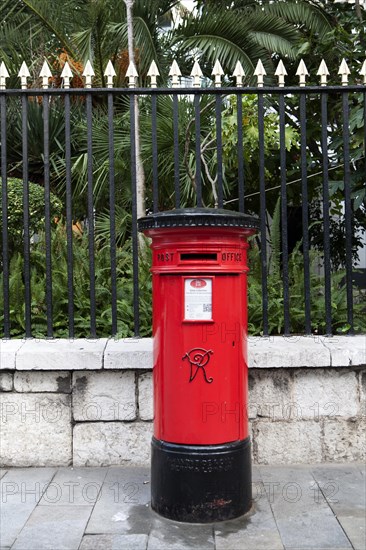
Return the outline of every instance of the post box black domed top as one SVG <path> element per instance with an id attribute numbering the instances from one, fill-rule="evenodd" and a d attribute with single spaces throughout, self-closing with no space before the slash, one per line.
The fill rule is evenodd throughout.
<path id="1" fill-rule="evenodd" d="M 156 228 L 183 227 L 239 227 L 257 230 L 259 227 L 259 221 L 257 217 L 238 212 L 223 209 L 205 208 L 196 207 L 194 208 L 185 208 L 159 212 L 149 215 L 138 220 L 138 227 L 139 231 L 143 231 Z"/>

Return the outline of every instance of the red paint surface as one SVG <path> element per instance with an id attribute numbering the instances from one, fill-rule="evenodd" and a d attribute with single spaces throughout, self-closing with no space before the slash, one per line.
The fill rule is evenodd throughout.
<path id="1" fill-rule="evenodd" d="M 189 444 L 218 444 L 245 439 L 248 435 L 247 406 L 247 381 L 248 377 L 246 356 L 247 322 L 246 281 L 247 268 L 246 261 L 247 238 L 253 231 L 241 228 L 161 228 L 145 232 L 152 238 L 153 262 L 153 325 L 154 347 L 154 435 L 158 439 L 174 443 Z M 212 321 L 184 321 L 184 281 L 187 276 L 199 279 L 212 278 Z M 198 363 L 204 366 L 191 365 L 189 357 L 202 356 Z M 197 353 L 189 354 L 195 348 L 200 348 Z"/>

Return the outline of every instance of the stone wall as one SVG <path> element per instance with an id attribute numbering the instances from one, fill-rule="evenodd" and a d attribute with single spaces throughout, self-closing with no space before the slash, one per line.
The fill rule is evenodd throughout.
<path id="1" fill-rule="evenodd" d="M 152 397 L 152 340 L 100 340 L 14 340 L 1 342 L 0 387 L 1 394 L 0 425 L 1 432 L 0 443 L 1 466 L 45 466 L 68 465 L 83 466 L 129 464 L 149 464 L 153 414 Z M 248 348 L 249 374 L 249 399 L 248 414 L 253 444 L 253 462 L 262 464 L 336 462 L 365 460 L 366 373 L 365 336 L 324 338 L 304 337 L 249 338 Z M 213 408 L 211 403 L 210 414 L 218 414 L 224 422 L 226 414 L 240 414 L 240 411 L 227 411 L 221 403 Z"/>

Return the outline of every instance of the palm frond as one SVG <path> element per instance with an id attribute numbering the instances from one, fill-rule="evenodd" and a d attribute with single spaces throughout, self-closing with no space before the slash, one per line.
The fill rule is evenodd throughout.
<path id="1" fill-rule="evenodd" d="M 329 15 L 322 10 L 320 5 L 316 6 L 311 2 L 302 0 L 303 1 L 286 0 L 286 2 L 276 2 L 267 4 L 264 9 L 265 13 L 280 17 L 290 23 L 306 29 L 313 33 L 316 33 L 321 38 L 332 29 L 332 26 Z"/>

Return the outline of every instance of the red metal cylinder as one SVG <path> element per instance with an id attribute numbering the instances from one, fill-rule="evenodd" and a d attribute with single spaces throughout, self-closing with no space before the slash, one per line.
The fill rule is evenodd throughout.
<path id="1" fill-rule="evenodd" d="M 243 214 L 222 210 L 201 209 L 197 208 L 165 212 L 146 217 L 139 221 L 139 228 L 152 239 L 154 370 L 154 426 L 152 475 L 154 480 L 152 505 L 157 511 L 168 517 L 185 521 L 209 521 L 238 516 L 248 507 L 248 502 L 220 508 L 208 514 L 204 511 L 210 491 L 206 488 L 210 473 L 221 472 L 222 482 L 227 486 L 227 477 L 235 461 L 230 454 L 250 453 L 247 412 L 247 355 L 246 351 L 247 329 L 247 239 L 256 229 L 256 220 Z M 204 479 L 198 500 L 202 506 L 198 512 L 193 499 L 177 488 L 182 507 L 169 505 L 169 499 L 175 500 L 175 493 L 167 495 L 159 470 L 164 470 L 166 476 L 170 467 L 177 485 L 186 483 L 191 469 L 198 474 L 201 470 Z M 250 494 L 246 472 L 243 479 L 247 502 Z M 211 464 L 211 472 L 205 472 L 203 465 Z M 232 470 L 232 477 L 237 481 L 239 473 Z M 220 486 L 215 492 L 220 502 Z"/>

